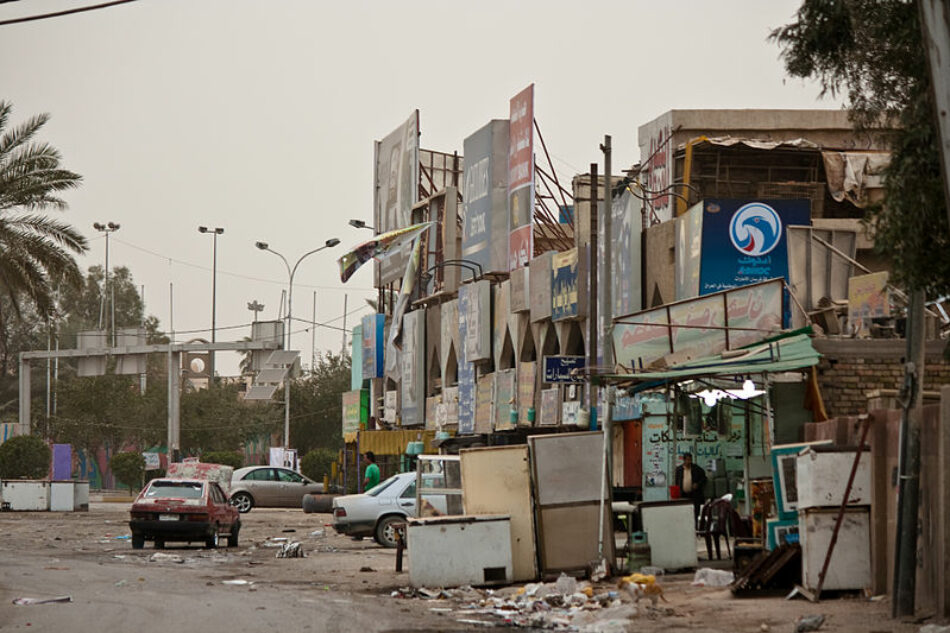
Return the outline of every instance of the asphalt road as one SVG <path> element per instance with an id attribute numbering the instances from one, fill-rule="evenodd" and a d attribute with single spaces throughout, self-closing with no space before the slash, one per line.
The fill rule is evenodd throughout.
<path id="1" fill-rule="evenodd" d="M 150 632 L 191 631 L 235 633 L 269 631 L 364 631 L 463 630 L 469 628 L 440 612 L 433 612 L 425 602 L 392 598 L 391 591 L 408 583 L 407 573 L 396 574 L 394 550 L 383 550 L 370 540 L 354 541 L 335 534 L 328 525 L 329 515 L 305 514 L 299 510 L 254 510 L 242 517 L 241 544 L 236 548 L 207 549 L 171 544 L 160 553 L 147 544 L 145 550 L 133 550 L 128 536 L 128 503 L 94 503 L 86 513 L 0 513 L 0 630 L 59 631 L 131 631 Z M 274 537 L 300 541 L 306 558 L 277 559 Z M 14 605 L 15 598 L 46 599 L 70 595 L 71 603 Z"/>

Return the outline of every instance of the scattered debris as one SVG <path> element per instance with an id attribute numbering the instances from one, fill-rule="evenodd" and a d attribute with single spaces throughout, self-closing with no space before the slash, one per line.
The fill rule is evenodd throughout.
<path id="1" fill-rule="evenodd" d="M 322 529 L 313 530 L 310 534 L 311 537 L 320 538 L 324 538 L 326 535 L 326 531 Z"/>
<path id="2" fill-rule="evenodd" d="M 114 586 L 119 587 L 124 586 L 126 583 L 127 585 L 127 580 L 123 579 L 114 583 Z"/>
<path id="3" fill-rule="evenodd" d="M 287 542 L 282 545 L 280 551 L 277 552 L 276 557 L 279 558 L 301 558 L 306 557 L 299 542 Z"/>
<path id="4" fill-rule="evenodd" d="M 918 633 L 950 633 L 950 626 L 942 626 L 934 624 L 930 624 L 923 626 L 919 629 Z"/>
<path id="5" fill-rule="evenodd" d="M 294 533 L 297 531 L 293 528 L 284 528 L 286 529 L 282 529 L 282 533 Z"/>
<path id="6" fill-rule="evenodd" d="M 180 556 L 173 554 L 168 554 L 160 552 L 155 552 L 147 559 L 151 562 L 166 562 L 177 563 L 179 564 L 184 563 L 184 559 Z"/>
<path id="7" fill-rule="evenodd" d="M 253 584 L 252 582 L 244 579 L 233 579 L 229 580 L 223 580 L 221 584 L 238 586 L 243 586 Z"/>
<path id="8" fill-rule="evenodd" d="M 801 616 L 796 622 L 795 633 L 806 633 L 812 631 L 816 631 L 821 627 L 825 620 L 825 615 L 811 615 L 807 616 Z"/>
<path id="9" fill-rule="evenodd" d="M 360 572 L 375 572 L 375 571 L 372 567 L 366 566 L 364 566 L 359 569 Z"/>
<path id="10" fill-rule="evenodd" d="M 23 597 L 14 599 L 12 604 L 24 606 L 44 604 L 59 603 L 65 603 L 72 602 L 72 597 L 69 595 L 43 599 L 39 598 L 33 598 Z"/>
<path id="11" fill-rule="evenodd" d="M 696 571 L 692 583 L 695 586 L 723 587 L 731 585 L 735 578 L 733 573 L 729 571 L 707 568 L 703 568 Z"/>
<path id="12" fill-rule="evenodd" d="M 599 582 L 608 576 L 607 563 L 605 559 L 601 559 L 590 567 L 590 579 L 594 582 Z"/>

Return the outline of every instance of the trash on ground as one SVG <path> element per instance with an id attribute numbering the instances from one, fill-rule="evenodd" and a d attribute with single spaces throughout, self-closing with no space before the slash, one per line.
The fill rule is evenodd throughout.
<path id="1" fill-rule="evenodd" d="M 113 540 L 129 540 L 131 539 L 131 535 L 119 535 L 121 536 L 117 536 L 113 537 Z"/>
<path id="2" fill-rule="evenodd" d="M 283 544 L 275 556 L 278 558 L 301 558 L 306 557 L 299 542 L 289 542 Z"/>
<path id="3" fill-rule="evenodd" d="M 809 615 L 807 616 L 801 616 L 796 622 L 796 627 L 795 629 L 796 633 L 806 633 L 812 631 L 817 631 L 822 625 L 825 620 L 825 615 Z"/>
<path id="4" fill-rule="evenodd" d="M 608 576 L 607 563 L 605 559 L 601 559 L 591 567 L 590 578 L 593 582 L 599 582 Z"/>
<path id="5" fill-rule="evenodd" d="M 322 529 L 318 529 L 311 532 L 309 536 L 314 537 L 321 538 L 326 536 L 326 531 Z"/>
<path id="6" fill-rule="evenodd" d="M 701 568 L 696 571 L 692 583 L 695 586 L 724 587 L 729 586 L 734 580 L 734 574 L 730 571 L 708 568 Z"/>
<path id="7" fill-rule="evenodd" d="M 13 604 L 22 606 L 57 603 L 65 603 L 72 602 L 72 597 L 68 595 L 64 596 L 60 596 L 49 598 L 34 598 L 24 597 L 13 599 Z"/>
<path id="8" fill-rule="evenodd" d="M 114 586 L 119 587 L 124 586 L 126 583 L 127 585 L 127 580 L 123 579 L 114 583 Z"/>
<path id="9" fill-rule="evenodd" d="M 919 629 L 918 633 L 950 633 L 950 625 L 945 626 L 941 626 L 936 624 L 930 624 L 923 626 Z"/>
<path id="10" fill-rule="evenodd" d="M 230 585 L 241 586 L 253 584 L 252 582 L 244 579 L 232 579 L 228 580 L 223 580 L 221 584 Z"/>
<path id="11" fill-rule="evenodd" d="M 373 572 L 375 571 L 372 567 L 366 566 L 364 566 L 359 569 L 360 572 Z"/>
<path id="12" fill-rule="evenodd" d="M 155 552 L 147 559 L 151 562 L 170 562 L 179 564 L 184 563 L 184 559 L 180 556 L 173 554 L 168 554 L 159 552 Z"/>
<path id="13" fill-rule="evenodd" d="M 295 529 L 291 528 L 286 528 L 282 530 L 282 533 L 295 533 L 296 531 Z"/>

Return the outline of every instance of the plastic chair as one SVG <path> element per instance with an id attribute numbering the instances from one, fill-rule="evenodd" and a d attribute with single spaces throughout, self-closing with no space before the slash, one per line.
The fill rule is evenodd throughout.
<path id="1" fill-rule="evenodd" d="M 736 527 L 736 522 L 739 518 L 732 506 L 730 501 L 726 499 L 708 500 L 702 507 L 700 513 L 700 526 L 696 534 L 703 536 L 706 544 L 708 558 L 712 561 L 712 546 L 715 542 L 716 559 L 721 560 L 720 538 L 724 537 L 727 551 L 727 557 L 731 559 L 732 555 L 729 539 Z"/>

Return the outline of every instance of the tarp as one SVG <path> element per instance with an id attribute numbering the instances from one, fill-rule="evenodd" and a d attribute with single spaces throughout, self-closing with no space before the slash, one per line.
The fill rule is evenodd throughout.
<path id="1" fill-rule="evenodd" d="M 720 376 L 742 374 L 757 374 L 790 371 L 811 367 L 818 364 L 821 355 L 813 348 L 810 338 L 804 334 L 797 334 L 789 337 L 770 340 L 743 350 L 730 351 L 676 365 L 666 370 L 660 371 L 604 376 L 599 378 L 609 382 L 646 382 L 661 383 L 706 376 Z"/>
<path id="2" fill-rule="evenodd" d="M 423 231 L 431 226 L 433 222 L 426 222 L 387 232 L 376 236 L 372 239 L 362 243 L 351 249 L 338 260 L 341 276 L 341 281 L 345 283 L 364 263 L 373 259 L 383 258 L 394 253 L 404 245 L 419 236 Z"/>
<path id="3" fill-rule="evenodd" d="M 405 453 L 408 442 L 424 441 L 424 453 L 428 454 L 438 452 L 431 444 L 435 438 L 435 431 L 409 430 L 394 430 L 390 431 L 378 430 L 376 431 L 360 431 L 356 433 L 349 433 L 344 436 L 344 442 L 351 443 L 356 441 L 358 436 L 360 452 L 371 451 L 378 455 L 401 455 Z"/>

